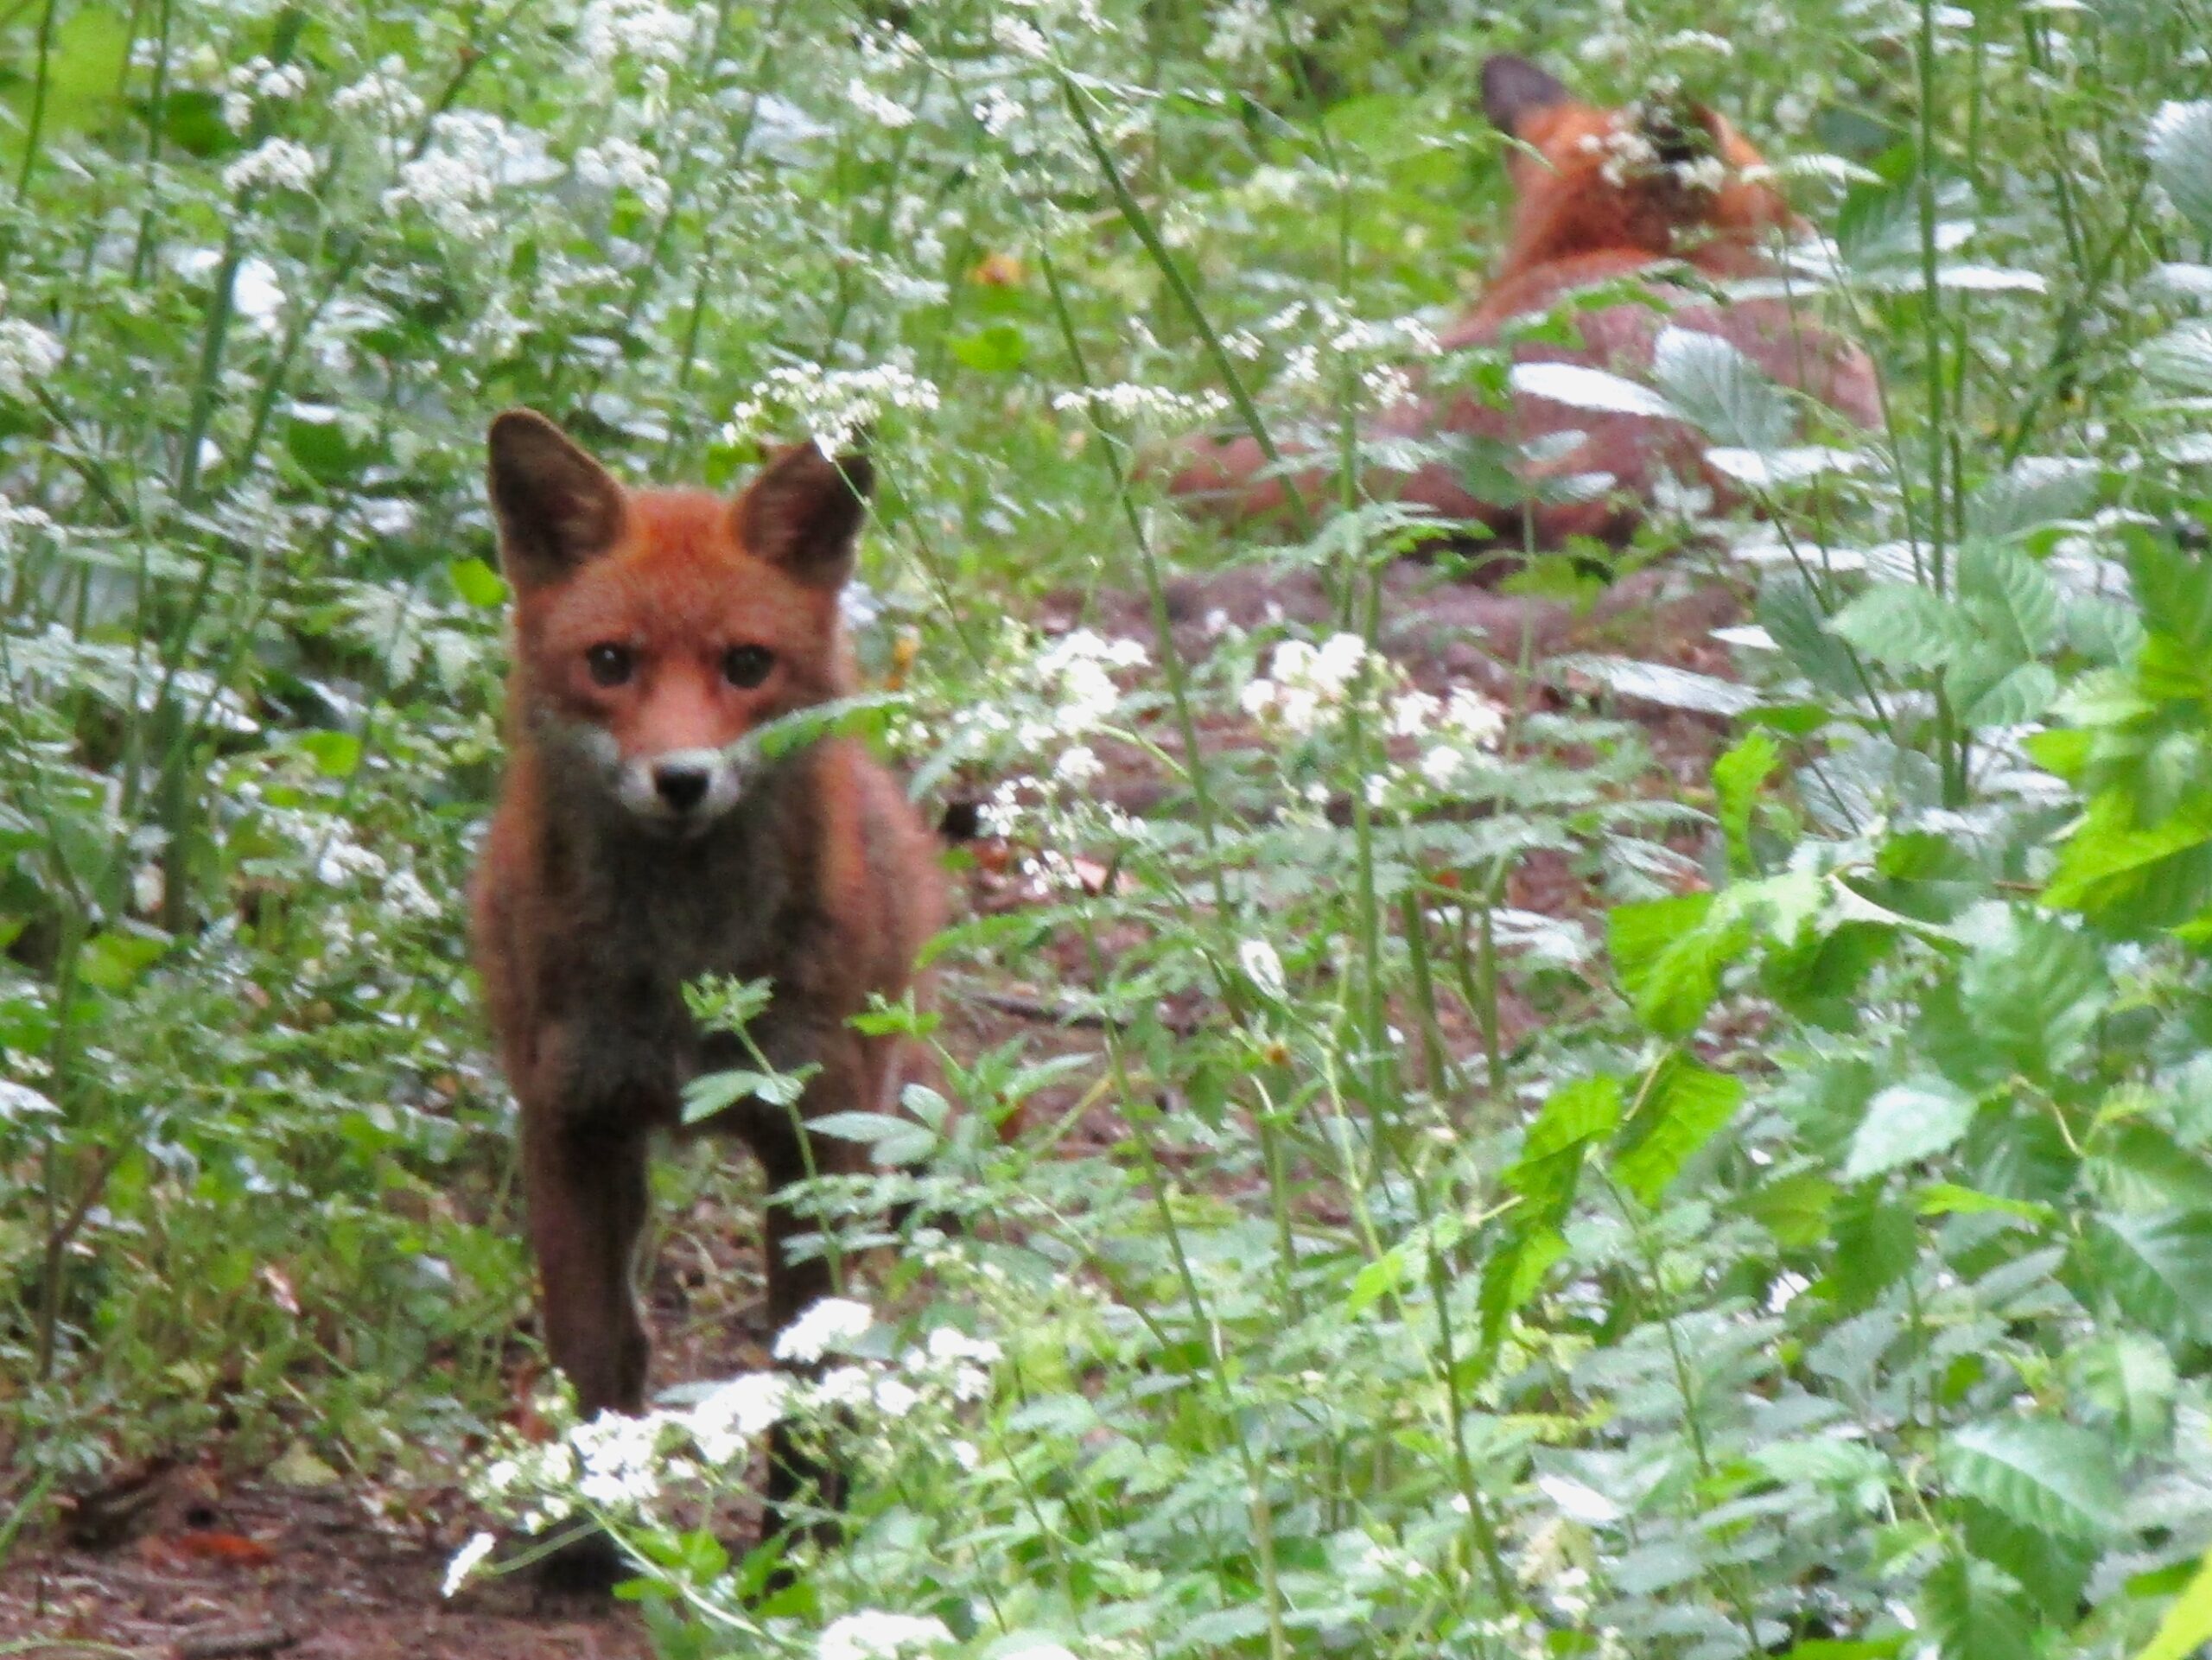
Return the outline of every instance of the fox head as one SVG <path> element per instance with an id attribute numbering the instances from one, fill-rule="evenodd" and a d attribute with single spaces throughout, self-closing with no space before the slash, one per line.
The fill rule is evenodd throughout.
<path id="1" fill-rule="evenodd" d="M 519 408 L 499 415 L 489 429 L 489 493 L 498 522 L 500 564 L 514 591 L 514 705 L 530 740 L 567 774 L 580 773 L 642 824 L 682 836 L 701 833 L 740 801 L 761 760 L 746 740 L 774 718 L 838 697 L 849 688 L 838 594 L 849 575 L 873 470 L 863 455 L 828 458 L 810 441 L 781 451 L 734 499 L 697 490 L 627 489 L 543 416 Z"/>
<path id="2" fill-rule="evenodd" d="M 1551 74 L 1526 59 L 1500 54 L 1484 61 L 1481 77 L 1484 114 L 1516 143 L 1508 164 L 1516 198 L 1512 235 L 1502 269 L 1507 275 L 1538 264 L 1601 251 L 1632 249 L 1728 271 L 1762 236 L 1797 223 L 1770 181 L 1764 160 L 1724 118 L 1700 105 L 1677 99 L 1650 99 L 1613 111 L 1580 102 Z"/>

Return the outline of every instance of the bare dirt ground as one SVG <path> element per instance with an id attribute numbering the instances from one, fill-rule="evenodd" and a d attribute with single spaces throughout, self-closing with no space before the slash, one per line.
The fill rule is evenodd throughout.
<path id="1" fill-rule="evenodd" d="M 638 1616 L 628 1606 L 539 1593 L 524 1576 L 473 1583 L 450 1601 L 440 1594 L 447 1560 L 479 1520 L 458 1489 L 419 1498 L 407 1517 L 373 1514 L 370 1496 L 345 1485 L 288 1488 L 267 1476 L 230 1482 L 189 1466 L 122 1473 L 79 1503 L 69 1530 L 18 1543 L 0 1574 L 0 1655 L 199 1660 L 270 1655 L 328 1660 L 646 1660 L 652 1651 Z M 1388 574 L 1383 646 L 1426 687 L 1468 683 L 1503 698 L 1517 686 L 1510 665 L 1575 651 L 1611 651 L 1726 677 L 1732 666 L 1709 631 L 1738 616 L 1731 596 L 1675 573 L 1649 572 L 1616 586 L 1590 614 L 1439 580 L 1431 569 L 1408 562 Z M 729 1288 L 758 1284 L 747 1215 L 732 1215 L 707 1202 L 669 1223 L 652 1288 L 658 1381 L 717 1377 L 766 1362 L 757 1308 L 731 1305 Z M 1083 977 L 1082 951 L 1070 940 L 1029 964 L 1029 980 L 957 989 L 946 997 L 946 1041 L 971 1052 L 1020 1036 L 1041 1053 L 1096 1049 L 1097 1035 L 1056 1021 L 1051 988 Z M 1281 618 L 1321 625 L 1332 609 L 1314 578 L 1242 572 L 1178 580 L 1167 595 L 1179 651 L 1201 658 L 1224 621 L 1249 627 Z M 1724 724 L 1711 717 L 1630 703 L 1664 767 L 1684 784 L 1701 777 L 1723 739 Z M 1554 914 L 1586 912 L 1593 902 L 1560 860 L 1533 860 L 1514 878 L 1510 903 Z M 1149 637 L 1151 612 L 1141 595 L 1048 605 L 1041 621 Z M 1007 910 L 1030 901 L 1023 882 L 1001 860 L 982 857 L 969 876 L 969 903 L 977 910 Z M 1122 759 L 1098 787 L 1135 813 L 1161 800 L 1162 780 Z M 1110 1108 L 1100 1106 L 1061 1143 L 1076 1154 L 1109 1148 L 1124 1133 Z M 1534 707 L 1556 707 L 1577 690 L 1538 679 L 1527 695 Z M 1205 733 L 1207 745 L 1254 741 L 1230 722 Z M 1037 1103 L 1048 1115 L 1073 1102 L 1078 1085 Z M 1508 1001 L 1508 1036 L 1535 1017 Z"/>

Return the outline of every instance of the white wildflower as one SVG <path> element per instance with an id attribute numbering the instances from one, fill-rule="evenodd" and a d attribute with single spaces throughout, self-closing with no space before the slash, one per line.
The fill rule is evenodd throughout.
<path id="1" fill-rule="evenodd" d="M 1071 747 L 1059 756 L 1053 767 L 1053 779 L 1074 789 L 1081 790 L 1099 777 L 1104 768 L 1094 750 L 1088 746 L 1078 744 Z"/>
<path id="2" fill-rule="evenodd" d="M 1265 995 L 1280 1000 L 1287 996 L 1287 984 L 1282 963 L 1274 947 L 1265 940 L 1254 938 L 1241 941 L 1238 950 L 1239 962 L 1245 974 Z"/>
<path id="3" fill-rule="evenodd" d="M 1385 725 L 1388 735 L 1398 737 L 1416 737 L 1427 732 L 1436 722 L 1443 711 L 1442 700 L 1425 691 L 1414 690 L 1402 694 L 1391 701 Z"/>
<path id="4" fill-rule="evenodd" d="M 479 1530 L 454 1555 L 448 1566 L 442 1587 L 442 1595 L 448 1599 L 454 1596 L 478 1567 L 489 1556 L 496 1543 L 494 1536 L 490 1532 Z"/>
<path id="5" fill-rule="evenodd" d="M 1682 29 L 1669 35 L 1657 42 L 1657 51 L 1663 52 L 1686 51 L 1707 53 L 1723 58 L 1732 58 L 1735 50 L 1733 43 L 1724 36 L 1702 29 Z"/>
<path id="6" fill-rule="evenodd" d="M 1226 413 L 1230 405 L 1224 394 L 1211 391 L 1190 395 L 1142 383 L 1125 382 L 1060 393 L 1053 398 L 1053 407 L 1060 411 L 1086 408 L 1095 416 L 1109 415 L 1125 421 L 1146 420 L 1161 426 L 1191 425 L 1215 419 Z"/>
<path id="7" fill-rule="evenodd" d="M 747 1455 L 753 1441 L 782 1416 L 791 1385 L 787 1377 L 768 1371 L 745 1374 L 719 1386 L 691 1409 L 686 1421 L 699 1453 L 710 1464 L 727 1465 Z"/>
<path id="8" fill-rule="evenodd" d="M 972 1338 L 954 1326 L 944 1326 L 933 1328 L 924 1342 L 929 1359 L 941 1365 L 969 1361 L 985 1365 L 995 1364 L 1003 1358 L 1001 1345 L 991 1339 Z"/>
<path id="9" fill-rule="evenodd" d="M 1429 784 L 1439 790 L 1449 790 L 1459 781 L 1466 770 L 1469 763 L 1465 751 L 1454 745 L 1442 744 L 1429 748 L 1422 754 L 1419 769 Z"/>
<path id="10" fill-rule="evenodd" d="M 574 162 L 576 177 L 586 185 L 608 190 L 620 188 L 630 191 L 652 214 L 664 212 L 671 200 L 671 187 L 662 174 L 657 156 L 626 138 L 610 138 L 600 144 L 578 149 Z"/>
<path id="11" fill-rule="evenodd" d="M 1029 113 L 1027 107 L 995 85 L 987 88 L 983 95 L 973 106 L 973 114 L 991 137 L 1001 137 L 1018 124 L 1027 119 Z"/>
<path id="12" fill-rule="evenodd" d="M 787 411 L 797 417 L 826 454 L 842 448 L 859 431 L 891 408 L 926 413 L 938 408 L 940 392 L 935 384 L 896 362 L 859 370 L 834 370 L 810 362 L 771 369 L 753 397 L 738 404 L 724 429 L 725 442 L 740 442 L 771 412 Z"/>
<path id="13" fill-rule="evenodd" d="M 874 1402 L 878 1410 L 888 1417 L 903 1418 L 922 1398 L 918 1391 L 896 1377 L 885 1377 L 876 1382 L 874 1391 Z"/>
<path id="14" fill-rule="evenodd" d="M 383 205 L 389 213 L 415 206 L 444 233 L 461 241 L 486 241 L 499 226 L 489 210 L 499 189 L 550 181 L 563 170 L 546 152 L 543 136 L 531 129 L 511 125 L 490 112 L 472 110 L 443 112 L 433 119 L 429 146 L 400 167 L 397 181 L 383 194 Z"/>
<path id="15" fill-rule="evenodd" d="M 345 887 L 359 877 L 382 879 L 387 875 L 387 864 L 381 855 L 353 841 L 346 829 L 338 826 L 334 824 L 322 843 L 315 867 L 315 880 L 327 887 Z"/>
<path id="16" fill-rule="evenodd" d="M 1505 712 L 1499 704 L 1471 688 L 1454 687 L 1444 708 L 1441 724 L 1465 745 L 1480 748 L 1494 747 L 1505 729 Z"/>
<path id="17" fill-rule="evenodd" d="M 635 1416 L 603 1410 L 588 1422 L 575 1426 L 568 1437 L 582 1467 L 575 1488 L 587 1501 L 605 1507 L 633 1506 L 648 1503 L 658 1495 L 661 1485 L 657 1446 L 661 1429 L 670 1420 L 660 1412 Z"/>
<path id="18" fill-rule="evenodd" d="M 313 153 L 297 142 L 284 138 L 270 138 L 232 162 L 221 175 L 225 189 L 235 194 L 253 189 L 308 191 L 314 186 L 318 168 Z"/>
<path id="19" fill-rule="evenodd" d="M 950 1443 L 950 1450 L 954 1461 L 964 1471 L 973 1472 L 980 1463 L 980 1451 L 972 1442 L 963 1440 L 956 1440 Z"/>
<path id="20" fill-rule="evenodd" d="M 853 1364 L 832 1368 L 822 1376 L 813 1386 L 813 1403 L 818 1408 L 838 1409 L 856 1408 L 871 1398 L 874 1380 L 867 1368 Z"/>
<path id="21" fill-rule="evenodd" d="M 575 38 L 580 51 L 593 67 L 602 73 L 624 56 L 643 63 L 665 66 L 679 64 L 694 42 L 701 19 L 697 14 L 681 11 L 655 0 L 590 0 L 579 20 Z"/>
<path id="22" fill-rule="evenodd" d="M 823 1631 L 818 1640 L 817 1660 L 895 1660 L 902 1654 L 951 1643 L 951 1631 L 938 1619 L 868 1610 L 839 1617 Z"/>
<path id="23" fill-rule="evenodd" d="M 335 112 L 348 115 L 366 112 L 379 113 L 391 128 L 410 125 L 424 114 L 424 103 L 407 82 L 408 67 L 404 60 L 396 54 L 385 58 L 375 70 L 353 84 L 338 91 L 330 100 Z"/>
<path id="24" fill-rule="evenodd" d="M 0 319 L 0 396 L 14 401 L 29 398 L 34 387 L 50 377 L 60 366 L 65 354 L 59 339 L 42 328 L 20 318 Z"/>
<path id="25" fill-rule="evenodd" d="M 1033 24 L 1023 19 L 1001 14 L 994 18 L 992 25 L 993 38 L 998 45 L 1016 55 L 1040 61 L 1046 60 L 1050 54 L 1049 44 L 1041 32 Z"/>
<path id="26" fill-rule="evenodd" d="M 772 1353 L 779 1359 L 809 1363 L 820 1359 L 831 1347 L 850 1343 L 864 1334 L 874 1323 L 873 1313 L 866 1305 L 849 1299 L 831 1296 L 814 1302 L 775 1339 Z"/>
<path id="27" fill-rule="evenodd" d="M 847 99 L 861 113 L 885 128 L 897 130 L 911 125 L 916 118 L 912 110 L 871 87 L 857 76 L 849 80 L 846 90 Z"/>

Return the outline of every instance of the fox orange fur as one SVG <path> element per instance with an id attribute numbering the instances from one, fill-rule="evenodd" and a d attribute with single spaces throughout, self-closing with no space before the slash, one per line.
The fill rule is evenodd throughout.
<path id="1" fill-rule="evenodd" d="M 1769 181 L 1761 158 L 1724 118 L 1700 106 L 1605 111 L 1575 100 L 1548 71 L 1516 56 L 1487 60 L 1481 73 L 1485 115 L 1516 143 L 1508 164 L 1517 200 L 1508 244 L 1486 295 L 1439 337 L 1444 350 L 1495 344 L 1513 320 L 1542 314 L 1579 289 L 1679 262 L 1719 283 L 1772 272 L 1764 248 L 1777 232 L 1802 228 Z M 1374 495 L 1412 502 L 1510 544 L 1557 545 L 1572 535 L 1622 543 L 1633 532 L 1662 468 L 1728 496 L 1729 481 L 1705 467 L 1698 437 L 1679 421 L 1594 411 L 1516 391 L 1502 409 L 1465 394 L 1414 397 L 1382 413 L 1368 437 L 1427 437 L 1449 433 L 1516 446 L 1574 432 L 1581 441 L 1517 467 L 1524 500 L 1490 501 L 1473 493 L 1451 467 L 1433 461 L 1408 475 L 1371 474 L 1363 481 Z M 1803 391 L 1861 426 L 1880 423 L 1874 369 L 1859 347 L 1805 320 L 1783 298 L 1747 298 L 1717 303 L 1655 281 L 1670 311 L 1630 302 L 1577 312 L 1581 349 L 1525 342 L 1512 347 L 1516 362 L 1559 361 L 1599 367 L 1633 378 L 1648 375 L 1659 330 L 1669 324 L 1725 338 L 1778 382 Z M 1287 503 L 1282 478 L 1268 475 L 1258 444 L 1249 436 L 1193 445 L 1168 486 L 1196 508 L 1233 521 L 1280 515 Z M 1546 485 L 1589 474 L 1610 476 L 1613 487 L 1595 499 L 1545 499 Z M 1325 473 L 1315 467 L 1297 472 L 1305 499 L 1316 504 L 1328 487 Z"/>
<path id="2" fill-rule="evenodd" d="M 892 1039 L 861 1035 L 847 1023 L 876 993 L 895 1001 L 913 983 L 917 950 L 942 923 L 941 877 L 932 841 L 897 784 L 852 739 L 830 738 L 771 760 L 748 741 L 769 721 L 843 696 L 853 685 L 838 608 L 871 476 L 864 457 L 827 458 L 810 442 L 784 451 L 734 500 L 698 490 L 626 489 L 544 417 L 519 409 L 500 415 L 489 431 L 489 479 L 503 568 L 514 590 L 508 768 L 474 887 L 474 947 L 507 1076 L 519 1103 L 522 1167 L 548 1347 L 588 1415 L 642 1408 L 649 1347 L 631 1281 L 646 1209 L 648 1140 L 680 1124 L 682 1088 L 698 1074 L 748 1064 L 731 1040 L 697 1030 L 681 995 L 685 983 L 709 973 L 772 982 L 772 999 L 748 1035 L 778 1068 L 816 1067 L 794 1111 L 748 1097 L 707 1122 L 759 1157 L 769 1192 L 764 1229 L 768 1322 L 779 1330 L 830 1288 L 824 1259 L 793 1260 L 798 1219 L 779 1193 L 810 1172 L 854 1168 L 854 1143 L 805 1135 L 804 1123 L 829 1112 L 893 1110 L 900 1064 Z M 770 1515 L 806 1480 L 836 1480 L 772 1446 Z"/>

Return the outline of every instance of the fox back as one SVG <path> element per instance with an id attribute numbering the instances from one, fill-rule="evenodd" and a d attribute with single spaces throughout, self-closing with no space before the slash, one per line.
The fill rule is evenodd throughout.
<path id="1" fill-rule="evenodd" d="M 519 410 L 499 417 L 490 434 L 490 487 L 513 600 L 508 770 L 477 877 L 474 951 L 508 1078 L 519 1103 L 525 1198 L 543 1288 L 547 1344 L 587 1413 L 641 1409 L 648 1345 L 631 1289 L 632 1260 L 645 1217 L 649 1135 L 679 1125 L 683 1087 L 701 1073 L 754 1064 L 747 1049 L 697 1029 L 684 999 L 685 984 L 707 973 L 770 982 L 771 998 L 746 1037 L 773 1068 L 807 1075 L 798 1104 L 743 1097 L 709 1121 L 760 1158 L 770 1193 L 764 1234 L 768 1320 L 778 1330 L 830 1288 L 828 1261 L 788 1252 L 797 1220 L 779 1195 L 793 1182 L 861 1162 L 854 1142 L 810 1135 L 806 1125 L 827 1113 L 893 1111 L 905 1065 L 892 1038 L 862 1036 L 848 1023 L 877 996 L 896 1001 L 913 984 L 917 951 L 943 922 L 942 886 L 932 842 L 898 785 L 849 738 L 771 748 L 759 736 L 774 721 L 842 696 L 852 685 L 839 608 L 870 477 L 863 457 L 826 458 L 810 442 L 783 452 L 734 500 L 692 490 L 626 490 L 543 417 Z M 809 1484 L 830 1498 L 831 1472 L 780 1447 L 772 1464 L 771 1510 Z"/>
<path id="2" fill-rule="evenodd" d="M 1439 336 L 1443 350 L 1497 344 L 1516 319 L 1541 315 L 1581 289 L 1677 262 L 1718 283 L 1771 271 L 1765 248 L 1778 234 L 1801 230 L 1756 150 L 1717 112 L 1671 100 L 1607 111 L 1577 100 L 1549 73 L 1521 58 L 1500 55 L 1485 61 L 1482 79 L 1484 114 L 1513 143 L 1507 166 L 1516 199 L 1506 247 L 1484 296 Z M 1501 407 L 1466 395 L 1416 396 L 1383 411 L 1368 428 L 1369 437 L 1424 439 L 1453 434 L 1543 455 L 1516 465 L 1522 500 L 1490 500 L 1472 492 L 1459 470 L 1434 461 L 1404 476 L 1375 471 L 1364 480 L 1372 494 L 1416 503 L 1509 544 L 1552 547 L 1575 535 L 1619 543 L 1631 535 L 1662 473 L 1706 483 L 1724 499 L 1730 486 L 1705 467 L 1697 436 L 1680 422 L 1570 407 L 1518 391 Z M 1658 334 L 1668 325 L 1723 337 L 1780 383 L 1803 391 L 1858 425 L 1880 423 L 1873 368 L 1861 350 L 1775 298 L 1713 302 L 1655 280 L 1668 312 L 1637 303 L 1594 307 L 1575 313 L 1581 346 L 1515 345 L 1516 362 L 1558 361 L 1603 368 L 1632 378 L 1648 376 Z M 1233 521 L 1280 514 L 1287 499 L 1281 479 L 1265 476 L 1259 448 L 1248 437 L 1196 445 L 1169 487 L 1202 509 Z M 1595 497 L 1557 489 L 1567 479 L 1610 480 Z M 1317 468 L 1300 478 L 1301 493 L 1315 501 L 1325 478 Z"/>

